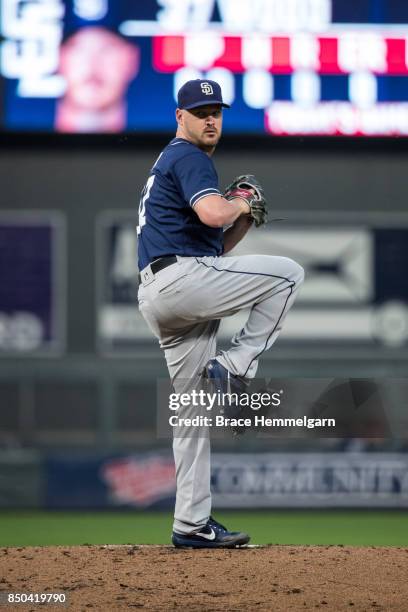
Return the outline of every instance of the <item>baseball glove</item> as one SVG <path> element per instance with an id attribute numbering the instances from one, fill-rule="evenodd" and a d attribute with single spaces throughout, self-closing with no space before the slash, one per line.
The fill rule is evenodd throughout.
<path id="1" fill-rule="evenodd" d="M 250 212 L 249 215 L 253 218 L 256 228 L 267 222 L 268 211 L 264 191 L 259 182 L 254 175 L 240 175 L 234 179 L 230 185 L 226 189 L 223 195 L 227 200 L 231 200 L 235 198 L 240 198 L 245 200 L 250 208 Z"/>

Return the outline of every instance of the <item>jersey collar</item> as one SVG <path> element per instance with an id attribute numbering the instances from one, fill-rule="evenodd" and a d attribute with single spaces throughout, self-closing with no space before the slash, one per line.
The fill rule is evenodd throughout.
<path id="1" fill-rule="evenodd" d="M 169 144 L 172 145 L 174 145 L 183 143 L 194 144 L 189 141 L 183 138 L 179 137 L 176 137 L 172 139 Z"/>

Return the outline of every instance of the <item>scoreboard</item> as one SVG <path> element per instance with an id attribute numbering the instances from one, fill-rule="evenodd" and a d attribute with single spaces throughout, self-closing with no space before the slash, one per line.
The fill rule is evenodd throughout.
<path id="1" fill-rule="evenodd" d="M 213 0 L 0 0 L 2 41 L 0 46 L 1 100 L 1 129 L 15 131 L 104 132 L 172 132 L 175 126 L 174 113 L 176 91 L 189 78 L 207 78 L 217 80 L 222 86 L 224 97 L 233 107 L 225 113 L 224 132 L 278 135 L 406 136 L 408 132 L 408 2 L 401 0 Z"/>

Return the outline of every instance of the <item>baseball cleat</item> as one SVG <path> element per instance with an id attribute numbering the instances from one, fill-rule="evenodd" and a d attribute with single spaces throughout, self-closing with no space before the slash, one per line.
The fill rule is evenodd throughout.
<path id="1" fill-rule="evenodd" d="M 186 535 L 173 532 L 172 538 L 172 542 L 175 547 L 184 548 L 233 548 L 247 544 L 251 537 L 245 533 L 239 532 L 231 532 L 225 527 L 210 517 L 205 526 L 195 533 Z"/>
<path id="2" fill-rule="evenodd" d="M 241 377 L 235 375 L 230 372 L 215 358 L 208 362 L 204 369 L 203 376 L 207 379 L 212 382 L 215 388 L 214 390 L 223 393 L 237 393 L 238 395 L 246 390 L 248 383 Z"/>
<path id="3" fill-rule="evenodd" d="M 246 392 L 248 385 L 248 381 L 243 378 L 233 374 L 223 366 L 214 358 L 209 361 L 205 367 L 203 373 L 203 378 L 207 380 L 212 386 L 214 392 L 224 394 L 236 394 L 238 399 L 238 403 L 234 400 L 228 405 L 220 408 L 221 413 L 230 418 L 239 418 L 242 412 L 242 408 L 239 404 L 239 398 L 242 393 Z M 232 427 L 233 435 L 242 435 L 245 431 L 245 427 Z"/>

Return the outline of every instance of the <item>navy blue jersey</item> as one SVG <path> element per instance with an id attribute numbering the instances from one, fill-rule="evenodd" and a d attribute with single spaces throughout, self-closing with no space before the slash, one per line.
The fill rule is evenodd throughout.
<path id="1" fill-rule="evenodd" d="M 142 193 L 139 209 L 138 244 L 139 270 L 158 258 L 168 255 L 193 256 L 217 256 L 223 253 L 223 228 L 212 228 L 202 223 L 192 208 L 200 199 L 211 194 L 220 194 L 218 186 L 218 177 L 211 158 L 193 144 L 181 138 L 174 138 L 164 149 L 155 163 Z"/>

